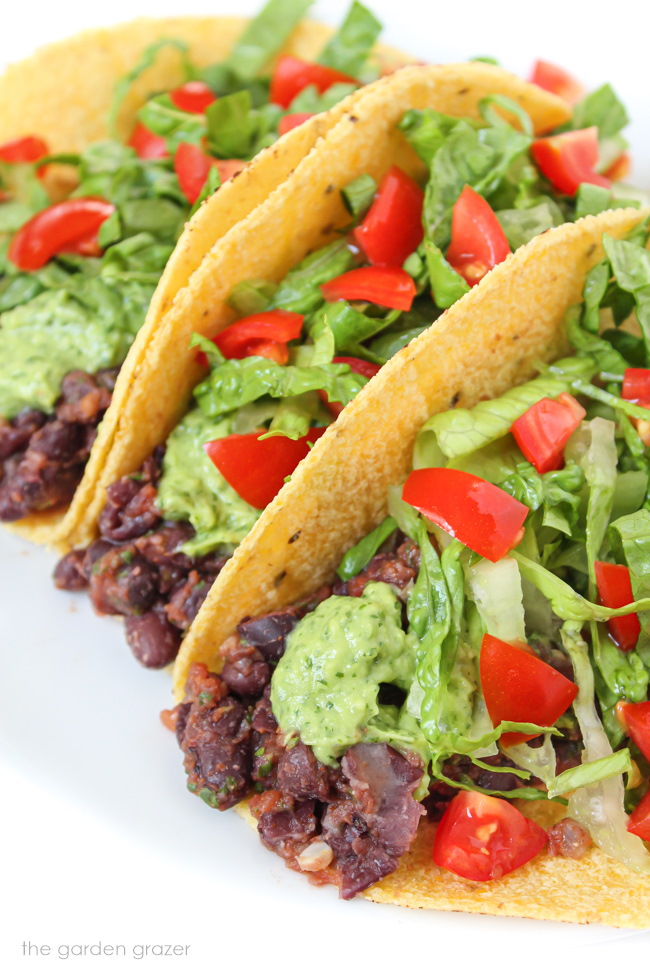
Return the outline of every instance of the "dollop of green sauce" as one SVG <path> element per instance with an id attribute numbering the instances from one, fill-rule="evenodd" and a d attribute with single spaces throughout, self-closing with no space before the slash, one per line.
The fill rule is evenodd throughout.
<path id="1" fill-rule="evenodd" d="M 407 694 L 413 684 L 418 640 L 402 630 L 402 604 L 388 584 L 378 582 L 367 584 L 362 597 L 332 596 L 301 620 L 288 637 L 285 652 L 273 675 L 271 697 L 272 708 L 282 731 L 289 735 L 297 732 L 302 742 L 311 746 L 317 759 L 330 766 L 352 745 L 362 741 L 384 741 L 398 749 L 421 751 L 419 744 L 424 744 L 416 722 L 405 708 L 379 704 L 380 684 L 393 684 Z"/>
<path id="2" fill-rule="evenodd" d="M 161 479 L 158 488 L 158 505 L 166 519 L 190 522 L 197 533 L 181 549 L 190 556 L 200 556 L 219 548 L 231 552 L 258 520 L 260 512 L 245 502 L 226 481 L 204 451 L 203 446 L 206 442 L 228 436 L 232 431 L 232 418 L 227 418 L 216 421 L 205 416 L 199 407 L 186 414 L 168 438 Z"/>
<path id="3" fill-rule="evenodd" d="M 46 291 L 0 315 L 0 416 L 11 419 L 27 406 L 50 412 L 59 396 L 62 379 L 72 369 L 81 369 L 90 373 L 121 364 L 145 316 L 153 291 L 152 287 L 130 282 L 115 286 L 99 278 L 82 278 L 72 286 Z"/>

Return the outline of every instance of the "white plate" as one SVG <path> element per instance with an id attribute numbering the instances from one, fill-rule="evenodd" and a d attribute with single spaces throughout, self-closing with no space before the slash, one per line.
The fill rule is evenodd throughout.
<path id="1" fill-rule="evenodd" d="M 245 970 L 298 967 L 313 971 L 354 970 L 380 962 L 383 970 L 449 964 L 464 970 L 464 959 L 479 958 L 482 971 L 524 957 L 527 971 L 534 970 L 536 956 L 550 964 L 605 960 L 625 942 L 626 958 L 647 953 L 650 934 L 631 935 L 604 928 L 409 911 L 337 899 L 334 890 L 313 888 L 265 850 L 236 815 L 216 813 L 185 792 L 180 753 L 156 716 L 169 702 L 169 676 L 142 670 L 131 658 L 117 621 L 94 617 L 86 598 L 56 592 L 49 581 L 54 557 L 3 532 L 0 536 L 0 651 L 2 663 L 0 722 L 0 767 L 5 785 L 0 812 L 4 829 L 3 891 L 10 893 L 3 917 L 0 958 L 14 961 L 16 972 L 36 957 L 35 947 L 50 946 L 34 970 L 60 969 L 59 947 L 87 944 L 85 959 L 75 970 L 87 972 L 112 963 L 92 957 L 90 945 L 118 946 L 119 969 L 159 970 L 163 959 L 136 960 L 142 944 L 191 945 L 187 954 L 171 956 L 220 967 L 240 961 Z M 636 120 L 631 132 L 637 182 L 650 188 L 650 111 L 645 74 L 649 15 L 640 4 L 624 7 L 624 15 L 599 17 L 594 6 L 549 2 L 542 9 L 511 1 L 489 6 L 469 0 L 451 10 L 410 0 L 379 0 L 372 5 L 386 25 L 385 39 L 426 59 L 441 61 L 488 53 L 523 74 L 537 55 L 559 63 L 592 85 L 611 79 Z M 138 5 L 116 0 L 109 7 L 39 1 L 14 10 L 0 37 L 0 64 L 28 53 L 34 46 L 86 26 L 143 14 L 158 15 L 183 12 L 178 0 L 141 0 Z M 194 3 L 193 12 L 254 11 L 256 3 L 220 3 Z M 315 14 L 334 23 L 345 3 L 322 2 Z"/>

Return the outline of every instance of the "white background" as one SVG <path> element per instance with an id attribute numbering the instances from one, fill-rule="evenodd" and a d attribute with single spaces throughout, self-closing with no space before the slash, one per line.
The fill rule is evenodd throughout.
<path id="1" fill-rule="evenodd" d="M 48 580 L 55 558 L 3 533 L 0 538 L 0 775 L 0 836 L 3 848 L 0 881 L 0 961 L 7 973 L 227 970 L 300 972 L 504 971 L 610 970 L 616 964 L 635 971 L 649 962 L 650 934 L 618 932 L 612 929 L 408 911 L 357 901 L 343 905 L 331 889 L 313 889 L 264 850 L 235 814 L 218 814 L 185 793 L 179 752 L 157 718 L 158 711 L 169 704 L 168 675 L 146 672 L 131 661 L 117 621 L 94 617 L 85 599 L 56 592 Z M 405 0 L 377 0 L 371 5 L 385 24 L 384 40 L 429 61 L 457 60 L 481 54 L 495 55 L 507 67 L 524 74 L 538 55 L 568 68 L 591 87 L 610 79 L 628 106 L 634 122 L 630 130 L 637 182 L 650 189 L 650 97 L 648 85 L 649 7 L 642 3 L 527 2 L 467 0 L 454 6 Z M 0 40 L 0 65 L 28 54 L 36 46 L 86 27 L 147 15 L 253 12 L 258 4 L 167 0 L 113 0 L 109 5 L 64 1 L 4 2 Z M 128 957 L 58 958 L 59 945 L 124 945 Z M 133 960 L 134 945 L 191 945 L 187 956 Z M 314 15 L 333 24 L 339 22 L 347 3 L 321 0 Z M 22 955 L 22 942 L 50 946 L 50 957 Z"/>

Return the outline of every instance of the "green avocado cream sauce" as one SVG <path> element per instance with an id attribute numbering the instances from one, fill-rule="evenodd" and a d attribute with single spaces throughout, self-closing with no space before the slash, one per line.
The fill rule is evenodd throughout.
<path id="1" fill-rule="evenodd" d="M 46 291 L 0 315 L 0 417 L 11 419 L 25 407 L 37 408 L 49 414 L 59 396 L 62 379 L 71 370 L 80 369 L 90 373 L 121 364 L 144 318 L 154 288 L 130 281 L 118 287 L 100 278 L 83 278 L 79 275 L 73 286 Z"/>
<path id="2" fill-rule="evenodd" d="M 413 684 L 418 640 L 401 629 L 402 604 L 388 584 L 376 581 L 367 585 L 362 597 L 332 596 L 301 620 L 288 637 L 285 652 L 273 674 L 271 699 L 273 711 L 283 732 L 289 735 L 297 732 L 303 743 L 311 746 L 317 759 L 331 766 L 351 746 L 362 741 L 384 741 L 399 750 L 421 751 L 421 740 L 415 720 L 409 715 L 405 705 L 400 708 L 379 703 L 380 684 L 393 684 L 407 694 Z"/>
<path id="3" fill-rule="evenodd" d="M 216 421 L 205 416 L 199 407 L 188 412 L 168 438 L 161 479 L 158 488 L 158 504 L 165 518 L 172 520 L 190 521 L 197 534 L 181 548 L 189 556 L 200 556 L 219 548 L 229 553 L 242 540 L 258 519 L 260 512 L 245 502 L 226 481 L 208 457 L 203 448 L 206 442 L 228 436 L 232 431 L 232 418 L 227 418 Z"/>

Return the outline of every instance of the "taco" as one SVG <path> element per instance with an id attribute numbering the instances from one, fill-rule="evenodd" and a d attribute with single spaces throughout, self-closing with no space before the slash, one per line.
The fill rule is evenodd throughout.
<path id="1" fill-rule="evenodd" d="M 106 423 L 83 487 L 62 521 L 84 471 L 99 422 L 113 394 L 116 375 L 136 335 L 144 346 L 208 250 L 277 187 L 355 98 L 359 85 L 406 59 L 395 51 L 373 49 L 380 25 L 368 10 L 355 2 L 338 32 L 300 20 L 311 3 L 302 0 L 271 0 L 256 18 L 186 18 L 146 21 L 86 33 L 43 50 L 9 69 L 0 82 L 0 150 L 2 253 L 0 268 L 0 423 L 1 445 L 0 518 L 36 540 L 51 541 L 71 531 L 84 507 L 111 440 Z M 114 394 L 118 402 L 127 390 L 122 383 Z M 57 85 L 43 85 L 45 77 L 57 77 Z"/>
<path id="2" fill-rule="evenodd" d="M 503 104 L 516 124 L 546 128 L 568 117 L 564 103 L 492 66 L 477 64 L 407 68 L 373 85 L 371 98 L 360 97 L 329 134 L 270 197 L 209 252 L 148 346 L 138 341 L 122 374 L 125 396 L 115 400 L 106 422 L 111 444 L 95 483 L 89 483 L 88 502 L 66 543 L 87 545 L 99 533 L 89 552 L 75 550 L 57 567 L 56 583 L 65 589 L 89 586 L 98 611 L 127 615 L 127 638 L 140 662 L 162 667 L 172 659 L 181 637 L 217 573 L 311 444 L 394 350 L 427 327 L 443 305 L 470 287 L 432 242 L 420 246 L 426 165 L 409 140 L 427 157 L 438 134 L 454 164 L 445 191 L 458 197 L 465 181 L 453 155 L 485 140 L 489 160 L 482 175 L 503 188 L 511 159 L 527 170 L 532 137 L 504 121 L 488 98 Z M 483 273 L 510 248 L 487 202 L 469 189 L 470 205 L 486 208 L 488 224 Z M 443 286 L 436 307 L 430 297 L 424 247 L 428 246 Z M 562 221 L 565 213 L 548 198 L 538 200 L 548 219 Z M 373 228 L 374 214 L 388 203 L 388 233 Z M 203 443 L 228 453 L 219 468 L 204 454 Z M 366 260 L 349 233 L 351 221 L 375 263 Z M 345 286 L 326 300 L 321 288 L 335 288 Z M 450 214 L 445 214 L 442 235 L 449 234 Z M 489 121 L 479 124 L 481 105 Z M 345 291 L 350 281 L 363 291 Z M 337 298 L 364 298 L 363 302 L 341 301 Z"/>
<path id="3" fill-rule="evenodd" d="M 139 365 L 128 398 L 114 422 L 113 448 L 104 465 L 101 483 L 86 512 L 84 545 L 98 532 L 91 549 L 72 551 L 58 567 L 55 580 L 61 588 L 89 588 L 96 610 L 126 616 L 127 639 L 138 660 L 150 667 L 168 664 L 216 574 L 312 443 L 374 373 L 511 250 L 533 235 L 582 213 L 587 200 L 608 206 L 613 196 L 598 173 L 582 171 L 585 182 L 573 195 L 555 190 L 535 160 L 540 148 L 557 141 L 533 138 L 532 129 L 556 124 L 567 108 L 494 66 L 478 64 L 405 68 L 370 89 L 269 200 L 206 256 L 186 294 Z M 589 141 L 596 152 L 596 127 L 559 136 L 559 147 Z M 596 121 L 598 104 L 612 106 L 611 88 L 588 99 L 591 108 L 575 114 Z"/>
<path id="4" fill-rule="evenodd" d="M 650 281 L 646 213 L 624 210 L 586 218 L 541 235 L 509 258 L 389 362 L 326 432 L 226 565 L 191 628 L 175 665 L 176 709 L 163 715 L 184 749 L 189 789 L 215 809 L 239 806 L 259 832 L 263 843 L 317 883 L 337 882 L 343 894 L 407 906 L 643 927 L 650 921 L 650 791 L 650 726 L 648 632 L 648 395 L 646 290 Z"/>

